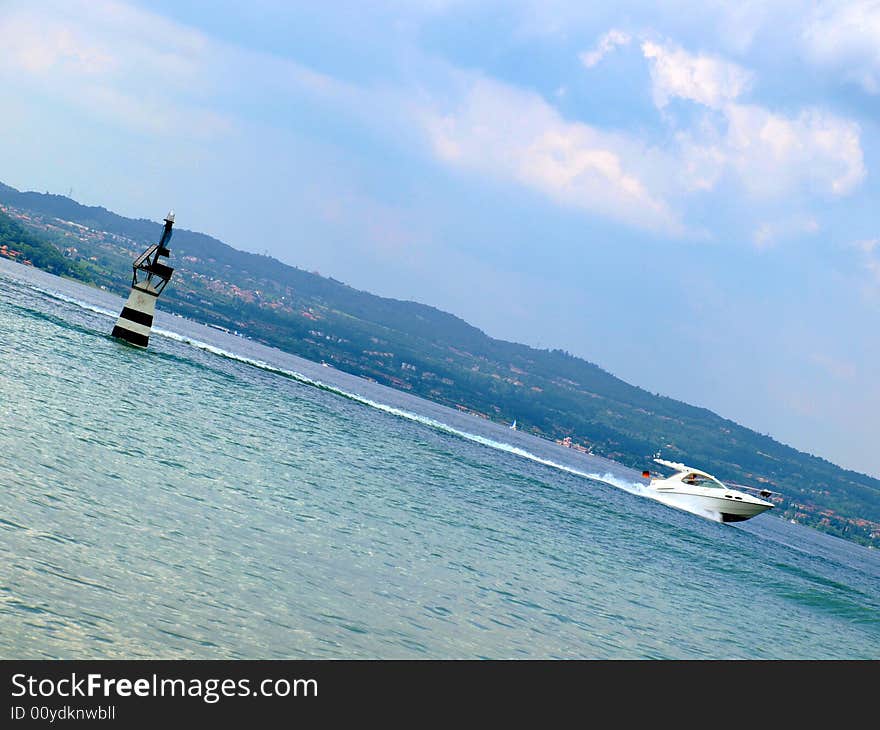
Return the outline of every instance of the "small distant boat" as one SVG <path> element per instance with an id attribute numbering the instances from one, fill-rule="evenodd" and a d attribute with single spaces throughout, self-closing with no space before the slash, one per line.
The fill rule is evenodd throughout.
<path id="1" fill-rule="evenodd" d="M 517 422 L 515 418 L 514 420 L 510 426 L 508 427 L 512 430 L 517 430 Z"/>
<path id="2" fill-rule="evenodd" d="M 666 504 L 693 512 L 703 513 L 716 518 L 723 522 L 737 522 L 749 519 L 774 507 L 773 503 L 728 487 L 713 476 L 704 471 L 687 466 L 681 463 L 668 461 L 660 458 L 654 458 L 655 462 L 674 470 L 674 475 L 664 478 L 652 478 L 649 471 L 643 471 L 643 477 L 650 479 L 649 488 L 657 493 L 657 498 Z M 770 496 L 770 491 L 760 489 L 761 496 Z"/>

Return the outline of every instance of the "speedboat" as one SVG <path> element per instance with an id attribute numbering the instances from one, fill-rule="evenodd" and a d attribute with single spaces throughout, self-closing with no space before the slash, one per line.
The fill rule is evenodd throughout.
<path id="1" fill-rule="evenodd" d="M 676 507 L 723 522 L 737 522 L 749 519 L 774 507 L 773 503 L 753 495 L 730 488 L 713 476 L 704 471 L 687 466 L 681 463 L 668 461 L 660 458 L 654 458 L 655 462 L 674 470 L 674 474 L 668 477 L 652 477 L 649 471 L 643 472 L 643 476 L 650 479 L 648 488 L 654 492 L 656 499 L 670 506 Z M 763 497 L 769 497 L 771 493 L 766 490 L 756 490 Z"/>

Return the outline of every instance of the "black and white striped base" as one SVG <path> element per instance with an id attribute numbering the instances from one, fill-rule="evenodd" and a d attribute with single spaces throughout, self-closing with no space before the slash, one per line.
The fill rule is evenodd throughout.
<path id="1" fill-rule="evenodd" d="M 155 309 L 157 294 L 133 287 L 129 297 L 112 331 L 112 336 L 122 339 L 137 347 L 146 348 L 149 342 Z"/>

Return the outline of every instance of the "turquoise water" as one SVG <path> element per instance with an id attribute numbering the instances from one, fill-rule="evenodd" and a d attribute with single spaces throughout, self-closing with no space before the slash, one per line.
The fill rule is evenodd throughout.
<path id="1" fill-rule="evenodd" d="M 123 302 L 113 296 L 0 259 L 0 658 L 880 658 L 880 557 L 876 552 L 764 514 L 741 525 L 723 525 L 653 502 L 641 494 L 630 470 L 160 312 L 148 351 L 127 347 L 107 336 Z"/>

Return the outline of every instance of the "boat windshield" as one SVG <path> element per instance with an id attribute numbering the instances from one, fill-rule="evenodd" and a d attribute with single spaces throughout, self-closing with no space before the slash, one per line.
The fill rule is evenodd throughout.
<path id="1" fill-rule="evenodd" d="M 686 473 L 682 479 L 683 483 L 691 485 L 709 488 L 724 489 L 727 488 L 716 480 L 705 475 L 694 473 Z"/>

